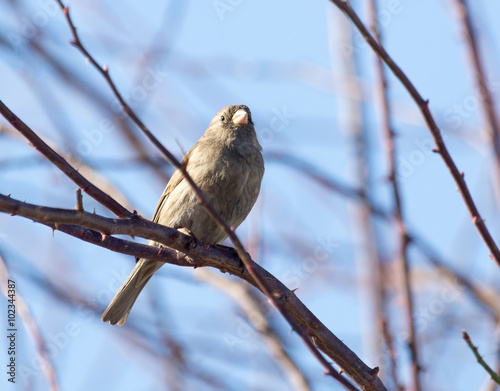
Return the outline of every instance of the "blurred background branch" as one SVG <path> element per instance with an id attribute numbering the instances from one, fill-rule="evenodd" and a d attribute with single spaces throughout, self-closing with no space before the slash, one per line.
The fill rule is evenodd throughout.
<path id="1" fill-rule="evenodd" d="M 396 143 L 396 134 L 393 128 L 391 117 L 392 107 L 389 101 L 387 90 L 387 79 L 382 59 L 377 55 L 376 60 L 376 87 L 380 104 L 380 129 L 384 143 L 387 156 L 388 173 L 387 178 L 390 184 L 393 201 L 391 216 L 394 221 L 394 225 L 399 237 L 394 262 L 397 268 L 399 277 L 399 284 L 404 302 L 403 316 L 408 332 L 408 339 L 407 343 L 411 358 L 412 390 L 418 391 L 422 389 L 420 377 L 421 366 L 419 362 L 419 351 L 414 318 L 414 292 L 410 274 L 410 266 L 408 246 L 410 240 L 408 235 L 400 184 L 396 161 L 398 153 Z M 370 23 L 374 38 L 382 46 L 382 39 L 378 24 L 378 8 L 376 0 L 370 0 Z M 398 387 L 397 377 L 394 381 Z"/>

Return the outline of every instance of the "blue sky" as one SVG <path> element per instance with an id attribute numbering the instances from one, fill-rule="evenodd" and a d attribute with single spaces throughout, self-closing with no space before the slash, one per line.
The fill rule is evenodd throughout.
<path id="1" fill-rule="evenodd" d="M 245 242 L 257 231 L 262 238 L 259 262 L 276 276 L 301 281 L 298 295 L 331 330 L 370 365 L 377 365 L 370 343 L 373 326 L 363 281 L 371 277 L 356 260 L 356 252 L 363 239 L 355 221 L 355 205 L 270 157 L 273 152 L 287 153 L 308 162 L 328 175 L 354 187 L 359 182 L 354 174 L 355 156 L 346 108 L 354 93 L 345 65 L 346 51 L 354 50 L 360 69 L 359 80 L 368 135 L 376 201 L 388 210 L 391 198 L 386 181 L 387 165 L 380 133 L 378 108 L 373 89 L 375 57 L 355 32 L 354 48 L 346 37 L 343 15 L 328 1 L 221 1 L 230 7 L 224 14 L 216 11 L 217 2 L 122 2 L 119 7 L 113 2 L 81 1 L 68 4 L 82 41 L 99 61 L 108 65 L 114 81 L 156 136 L 179 158 L 197 141 L 215 113 L 229 103 L 249 105 L 267 161 L 260 201 L 238 232 Z M 0 99 L 34 129 L 61 150 L 96 168 L 100 175 L 114 184 L 140 213 L 150 218 L 165 184 L 153 171 L 140 165 L 126 166 L 137 155 L 119 132 L 117 113 L 101 108 L 115 101 L 101 77 L 69 43 L 70 33 L 61 14 L 50 0 L 21 2 L 16 12 L 7 4 L 0 5 L 0 34 L 10 41 L 0 47 Z M 130 358 L 137 346 L 127 330 L 104 325 L 97 314 L 86 314 L 60 302 L 43 284 L 46 278 L 104 308 L 122 280 L 132 268 L 133 259 L 86 245 L 28 221 L 0 214 L 0 250 L 47 342 L 75 323 L 79 331 L 53 358 L 61 389 L 116 388 L 154 390 L 161 384 L 164 369 L 157 356 L 140 351 L 137 358 Z M 387 0 L 379 2 L 385 47 L 429 104 L 457 164 L 464 173 L 479 208 L 495 238 L 499 238 L 498 207 L 491 186 L 491 152 L 481 135 L 482 117 L 470 75 L 465 47 L 448 1 Z M 147 342 L 153 343 L 159 332 L 157 321 L 189 347 L 191 362 L 220 375 L 229 367 L 228 388 L 285 389 L 289 386 L 279 369 L 267 370 L 272 361 L 257 335 L 243 338 L 235 351 L 228 352 L 223 333 L 236 334 L 244 319 L 229 298 L 195 279 L 196 273 L 168 266 L 163 268 L 133 309 L 129 323 L 148 334 Z M 430 150 L 430 135 L 414 103 L 398 81 L 389 76 L 389 89 L 398 149 L 397 159 L 408 226 L 433 245 L 454 267 L 476 279 L 498 287 L 498 271 L 470 221 L 464 205 L 442 160 Z M 465 347 L 459 333 L 462 328 L 471 327 L 486 357 L 494 363 L 493 324 L 462 293 L 441 312 L 435 314 L 420 335 L 426 342 L 436 337 L 436 345 L 423 348 L 424 363 L 433 368 L 423 376 L 428 389 L 442 389 L 444 379 L 451 389 L 478 389 L 486 378 Z M 22 140 L 0 134 L 0 191 L 31 203 L 73 208 L 75 185 L 43 161 L 33 159 L 38 155 Z M 500 27 L 496 21 L 500 8 L 499 2 L 474 1 L 472 12 L 493 93 L 498 99 Z M 410 254 L 418 283 L 417 309 L 429 309 L 446 289 L 415 250 Z M 332 380 L 321 377 L 322 370 L 294 334 L 287 339 L 291 353 L 312 380 L 315 390 L 332 389 Z M 40 58 L 26 41 L 34 30 L 43 47 L 84 83 L 78 89 Z M 317 245 L 331 239 L 337 245 L 327 263 L 307 274 L 303 264 Z M 379 224 L 386 259 L 391 261 L 398 237 L 385 225 Z M 19 348 L 23 364 L 30 368 L 35 348 L 23 332 Z M 85 209 L 109 214 L 91 198 L 84 197 Z M 400 324 L 396 294 L 391 303 L 395 330 Z M 275 313 L 272 320 L 283 335 L 289 331 L 286 323 Z M 39 373 L 33 377 L 33 389 L 46 389 L 46 380 Z M 407 383 L 407 355 L 401 350 L 401 378 Z M 151 315 L 151 297 L 157 295 L 161 314 Z M 456 330 L 439 339 L 442 326 Z M 93 99 L 81 92 L 87 87 L 98 94 Z M 157 158 L 161 155 L 145 142 L 148 153 Z M 355 1 L 356 8 L 366 20 L 365 8 Z M 456 366 L 463 368 L 460 374 L 449 380 Z M 172 169 L 165 164 L 163 171 L 168 176 Z M 151 345 L 161 355 L 161 347 Z"/>

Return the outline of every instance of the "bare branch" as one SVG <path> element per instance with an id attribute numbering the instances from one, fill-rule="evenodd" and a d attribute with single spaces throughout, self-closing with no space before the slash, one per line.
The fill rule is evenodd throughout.
<path id="1" fill-rule="evenodd" d="M 184 248 L 175 240 L 171 242 L 177 234 L 182 244 L 185 237 L 190 244 L 193 239 L 174 230 L 145 220 L 136 215 L 121 219 L 112 219 L 81 211 L 50 208 L 24 203 L 6 196 L 0 195 L 0 211 L 23 216 L 66 233 L 79 239 L 108 249 L 113 251 L 138 257 L 161 261 L 185 267 L 213 267 L 240 277 L 260 290 L 260 286 L 246 268 L 242 272 L 240 258 L 230 249 L 218 246 L 210 246 L 200 243 L 194 247 L 188 244 Z M 346 346 L 312 314 L 297 296 L 272 275 L 253 261 L 250 261 L 252 267 L 266 282 L 275 300 L 279 302 L 293 322 L 308 334 L 318 348 L 337 363 L 363 390 L 386 390 L 377 375 L 378 369 L 370 369 Z M 187 255 L 168 248 L 151 246 L 136 243 L 110 236 L 110 233 L 131 235 L 143 237 L 171 245 L 185 251 Z M 348 383 L 347 379 L 336 373 L 342 380 L 341 384 L 349 384 L 346 388 L 352 390 L 356 388 Z"/>
<path id="2" fill-rule="evenodd" d="M 453 2 L 463 29 L 471 62 L 474 79 L 480 95 L 484 116 L 486 122 L 488 135 L 491 141 L 496 163 L 497 174 L 500 174 L 500 122 L 495 107 L 495 103 L 486 79 L 484 66 L 482 60 L 477 42 L 476 36 L 470 15 L 468 5 L 466 0 L 453 0 Z"/>
<path id="3" fill-rule="evenodd" d="M 354 203 L 356 207 L 352 208 L 353 220 L 361 233 L 359 243 L 354 246 L 358 283 L 358 289 L 365 294 L 361 301 L 370 303 L 367 311 L 371 319 L 367 328 L 372 340 L 371 344 L 374 349 L 374 357 L 379 358 L 382 380 L 385 373 L 384 346 L 382 324 L 388 322 L 386 301 L 387 297 L 383 279 L 382 245 L 375 226 L 376 215 L 372 213 L 371 200 L 375 192 L 372 186 L 374 182 L 374 170 L 371 162 L 369 129 L 366 114 L 366 100 L 354 99 L 349 95 L 342 94 L 342 105 L 338 111 L 346 113 L 346 126 L 351 134 L 353 150 L 350 154 L 356 178 L 356 184 L 359 188 L 356 193 L 360 200 L 349 200 L 349 204 Z M 345 77 L 352 79 L 351 90 L 354 96 L 361 96 L 363 88 L 360 77 L 361 59 L 353 50 L 342 52 L 342 64 Z M 355 44 L 352 28 L 348 19 L 329 19 L 330 26 L 337 25 L 343 40 L 351 44 Z M 342 49 L 332 41 L 329 46 L 331 51 L 338 51 Z M 346 188 L 338 183 L 332 190 L 338 191 Z M 354 194 L 350 191 L 345 191 L 345 195 Z M 329 40 L 333 40 L 333 34 L 329 34 Z M 335 52 L 329 58 L 335 58 Z M 330 182 L 322 182 L 323 186 Z M 309 173 L 315 172 L 309 169 Z"/>
<path id="4" fill-rule="evenodd" d="M 411 361 L 413 388 L 416 391 L 421 391 L 421 385 L 419 372 L 421 368 L 419 362 L 418 346 L 414 318 L 414 310 L 412 286 L 410 277 L 408 255 L 408 249 L 409 239 L 403 212 L 403 203 L 400 189 L 398 181 L 398 173 L 396 167 L 396 146 L 394 134 L 391 123 L 391 109 L 388 98 L 387 91 L 387 80 L 381 58 L 376 56 L 376 72 L 378 93 L 381 103 L 380 109 L 382 114 L 382 129 L 389 166 L 389 173 L 388 178 L 392 187 L 393 207 L 393 215 L 399 235 L 399 251 L 396 256 L 395 260 L 399 267 L 400 281 L 402 288 L 404 300 L 404 316 L 406 320 L 408 331 L 408 346 L 410 351 Z M 376 41 L 380 44 L 382 43 L 377 20 L 377 5 L 376 0 L 370 0 L 371 24 Z"/>
<path id="5" fill-rule="evenodd" d="M 484 360 L 479 353 L 477 347 L 475 346 L 474 345 L 466 331 L 462 331 L 463 338 L 466 342 L 476 358 L 478 363 L 482 366 L 491 377 L 492 380 L 496 383 L 500 385 L 500 377 L 496 372 L 492 370 L 489 366 Z"/>
<path id="6" fill-rule="evenodd" d="M 82 210 L 72 210 L 46 207 L 20 202 L 12 198 L 0 194 L 0 211 L 6 212 L 12 215 L 20 215 L 41 223 L 54 225 L 57 230 L 60 224 L 67 224 L 83 226 L 87 228 L 98 230 L 102 235 L 102 241 L 104 241 L 111 235 L 120 234 L 134 237 L 136 236 L 156 241 L 174 249 L 186 253 L 190 252 L 193 245 L 193 238 L 182 233 L 174 229 L 146 220 L 135 214 L 123 219 L 112 219 L 103 217 L 93 213 L 86 212 Z"/>
<path id="7" fill-rule="evenodd" d="M 405 74 L 393 60 L 386 51 L 374 38 L 352 8 L 348 0 L 329 0 L 345 13 L 348 18 L 353 22 L 363 37 L 375 52 L 387 65 L 408 91 L 420 110 L 430 131 L 436 146 L 435 152 L 439 153 L 457 185 L 461 195 L 472 219 L 472 221 L 489 250 L 492 258 L 500 267 L 500 252 L 484 221 L 481 217 L 464 178 L 463 172 L 459 171 L 450 154 L 445 144 L 440 131 L 429 109 L 428 100 L 424 100 L 417 90 Z"/>
<path id="8" fill-rule="evenodd" d="M 391 375 L 394 385 L 398 391 L 404 391 L 405 389 L 399 382 L 398 378 L 396 362 L 396 353 L 394 345 L 394 340 L 386 320 L 382 318 L 381 324 L 382 332 L 383 332 L 387 347 L 390 361 L 391 361 L 391 367 L 390 369 Z"/>

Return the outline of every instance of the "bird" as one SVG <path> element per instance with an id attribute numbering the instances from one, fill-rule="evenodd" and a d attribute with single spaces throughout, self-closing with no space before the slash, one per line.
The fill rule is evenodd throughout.
<path id="1" fill-rule="evenodd" d="M 221 109 L 214 117 L 203 135 L 182 159 L 181 164 L 228 225 L 235 229 L 243 222 L 253 207 L 258 197 L 264 172 L 264 162 L 261 145 L 259 144 L 249 108 L 244 105 L 230 105 Z M 155 210 L 152 221 L 172 228 L 184 230 L 200 241 L 212 245 L 218 244 L 227 238 L 227 234 L 207 212 L 190 185 L 185 179 L 180 169 L 176 169 L 168 182 Z M 108 322 L 112 325 L 124 325 L 139 294 L 153 275 L 165 263 L 141 258 L 137 260 L 135 267 L 101 317 L 103 322 Z M 147 245 L 160 246 L 157 242 L 150 240 Z"/>

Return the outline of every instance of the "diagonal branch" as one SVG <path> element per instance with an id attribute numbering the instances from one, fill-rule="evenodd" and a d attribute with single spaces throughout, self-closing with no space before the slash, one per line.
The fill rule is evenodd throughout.
<path id="1" fill-rule="evenodd" d="M 489 250 L 492 258 L 500 267 L 500 251 L 479 213 L 468 187 L 465 181 L 463 172 L 460 172 L 453 160 L 445 144 L 440 131 L 429 109 L 428 100 L 424 100 L 420 94 L 405 74 L 388 54 L 384 47 L 379 44 L 370 33 L 351 6 L 348 0 L 329 0 L 334 4 L 353 22 L 363 37 L 375 52 L 386 64 L 405 87 L 419 108 L 424 118 L 436 145 L 434 152 L 439 153 L 457 185 L 461 195 L 472 219 L 472 221 Z"/>
<path id="2" fill-rule="evenodd" d="M 260 290 L 260 286 L 246 269 L 242 271 L 239 258 L 231 249 L 201 244 L 194 247 L 190 245 L 183 248 L 189 255 L 181 254 L 169 248 L 144 245 L 101 233 L 106 232 L 139 236 L 154 240 L 162 238 L 161 242 L 170 244 L 169 232 L 177 231 L 145 220 L 135 215 L 121 219 L 107 218 L 83 211 L 44 207 L 21 202 L 10 197 L 0 195 L 0 211 L 25 217 L 66 233 L 79 239 L 113 251 L 138 257 L 161 261 L 184 267 L 212 267 L 239 277 L 251 284 Z M 251 265 L 266 282 L 272 294 L 297 325 L 308 332 L 315 345 L 334 361 L 364 390 L 386 390 L 377 375 L 377 369 L 370 369 L 340 340 L 299 300 L 297 296 L 271 274 L 251 260 Z M 344 377 L 340 377 L 348 390 L 357 390 Z M 173 246 L 183 247 L 174 241 Z M 176 233 L 181 237 L 182 233 Z"/>

